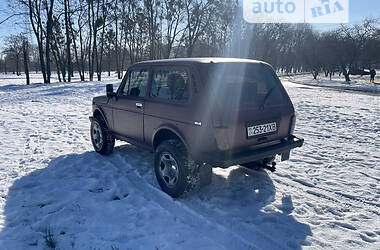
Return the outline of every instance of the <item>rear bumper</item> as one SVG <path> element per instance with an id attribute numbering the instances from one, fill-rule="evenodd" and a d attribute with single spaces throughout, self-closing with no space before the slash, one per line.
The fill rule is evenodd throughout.
<path id="1" fill-rule="evenodd" d="M 282 161 L 288 160 L 289 158 L 290 151 L 295 148 L 302 147 L 304 142 L 304 139 L 294 136 L 290 136 L 287 140 L 280 143 L 262 148 L 246 151 L 236 153 L 224 152 L 219 152 L 212 154 L 208 154 L 206 161 L 210 165 L 222 167 L 227 167 L 246 163 L 260 160 L 278 155 L 282 155 Z"/>

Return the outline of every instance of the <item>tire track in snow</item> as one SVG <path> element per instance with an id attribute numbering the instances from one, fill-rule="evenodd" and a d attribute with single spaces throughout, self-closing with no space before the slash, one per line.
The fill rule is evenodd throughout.
<path id="1" fill-rule="evenodd" d="M 339 192 L 329 190 L 325 188 L 316 186 L 311 187 L 311 185 L 306 185 L 299 182 L 289 177 L 280 174 L 276 174 L 276 178 L 272 179 L 277 183 L 282 184 L 295 189 L 299 190 L 303 190 L 307 193 L 318 197 L 327 200 L 337 203 L 345 205 L 349 207 L 353 207 L 352 203 L 342 202 L 339 198 L 345 199 L 355 203 L 360 206 L 359 207 L 364 209 L 377 215 L 380 215 L 380 213 L 376 211 L 380 208 L 380 204 L 369 202 L 361 199 L 357 197 Z M 365 209 L 365 206 L 370 206 L 376 210 L 371 210 Z M 313 191 L 314 188 L 320 191 L 320 192 Z M 290 181 L 295 185 L 290 184 L 289 181 Z"/>
<path id="2" fill-rule="evenodd" d="M 127 171 L 128 169 L 119 166 L 121 162 L 125 165 L 129 165 L 119 153 L 115 156 L 121 160 L 117 161 L 114 157 L 110 159 L 110 162 L 114 167 L 119 169 L 133 186 L 136 192 L 140 193 L 144 197 L 153 201 L 165 210 L 174 215 L 185 224 L 195 228 L 200 231 L 218 245 L 221 244 L 227 248 L 225 249 L 263 249 L 254 243 L 229 229 L 225 226 L 214 220 L 210 220 L 210 217 L 198 213 L 179 201 L 174 200 L 152 185 L 144 180 L 133 168 L 132 171 Z M 269 239 L 264 239 L 265 241 L 272 241 Z M 221 235 L 226 235 L 225 237 L 221 237 Z M 279 250 L 281 247 L 276 246 Z M 251 234 L 251 239 L 254 238 Z"/>
<path id="3" fill-rule="evenodd" d="M 249 227 L 245 224 L 238 224 L 233 221 L 229 223 L 226 221 L 225 216 L 221 214 L 217 211 L 213 211 L 213 216 L 210 218 L 203 216 L 205 220 L 212 221 L 212 223 L 222 225 L 223 222 L 223 228 L 229 228 L 228 230 L 237 234 L 244 239 L 249 242 L 254 242 L 258 245 L 259 249 L 289 249 L 288 247 L 284 247 L 284 245 L 274 240 L 270 237 L 263 233 L 255 226 Z M 207 214 L 207 208 L 200 207 L 194 208 L 187 207 L 192 210 L 198 214 L 202 213 L 203 214 Z"/>

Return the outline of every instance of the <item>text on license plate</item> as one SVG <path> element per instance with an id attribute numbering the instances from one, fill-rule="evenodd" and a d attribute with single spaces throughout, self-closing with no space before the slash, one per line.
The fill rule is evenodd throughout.
<path id="1" fill-rule="evenodd" d="M 249 137 L 256 136 L 264 134 L 272 133 L 273 132 L 277 132 L 277 126 L 276 122 L 272 122 L 274 123 L 271 123 L 259 125 L 252 126 L 247 128 L 248 136 Z"/>

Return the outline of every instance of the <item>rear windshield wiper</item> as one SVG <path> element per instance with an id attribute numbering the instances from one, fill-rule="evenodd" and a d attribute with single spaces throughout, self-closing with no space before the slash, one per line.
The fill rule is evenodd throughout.
<path id="1" fill-rule="evenodd" d="M 270 96 L 274 89 L 274 87 L 272 87 L 268 92 L 264 98 L 262 103 L 261 107 L 264 108 L 264 106 L 269 96 Z"/>

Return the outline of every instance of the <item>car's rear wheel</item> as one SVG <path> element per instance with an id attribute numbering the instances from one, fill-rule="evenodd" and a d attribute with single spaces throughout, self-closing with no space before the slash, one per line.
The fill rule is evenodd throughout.
<path id="1" fill-rule="evenodd" d="M 107 155 L 112 153 L 114 148 L 115 140 L 102 117 L 97 116 L 93 118 L 91 125 L 91 140 L 94 148 L 96 152 L 103 155 Z"/>
<path id="2" fill-rule="evenodd" d="M 198 188 L 200 183 L 199 165 L 194 162 L 189 155 L 184 145 L 179 140 L 174 139 L 170 140 L 166 140 L 159 145 L 155 153 L 155 172 L 157 180 L 162 190 L 174 198 L 177 198 L 185 193 L 193 191 Z"/>

